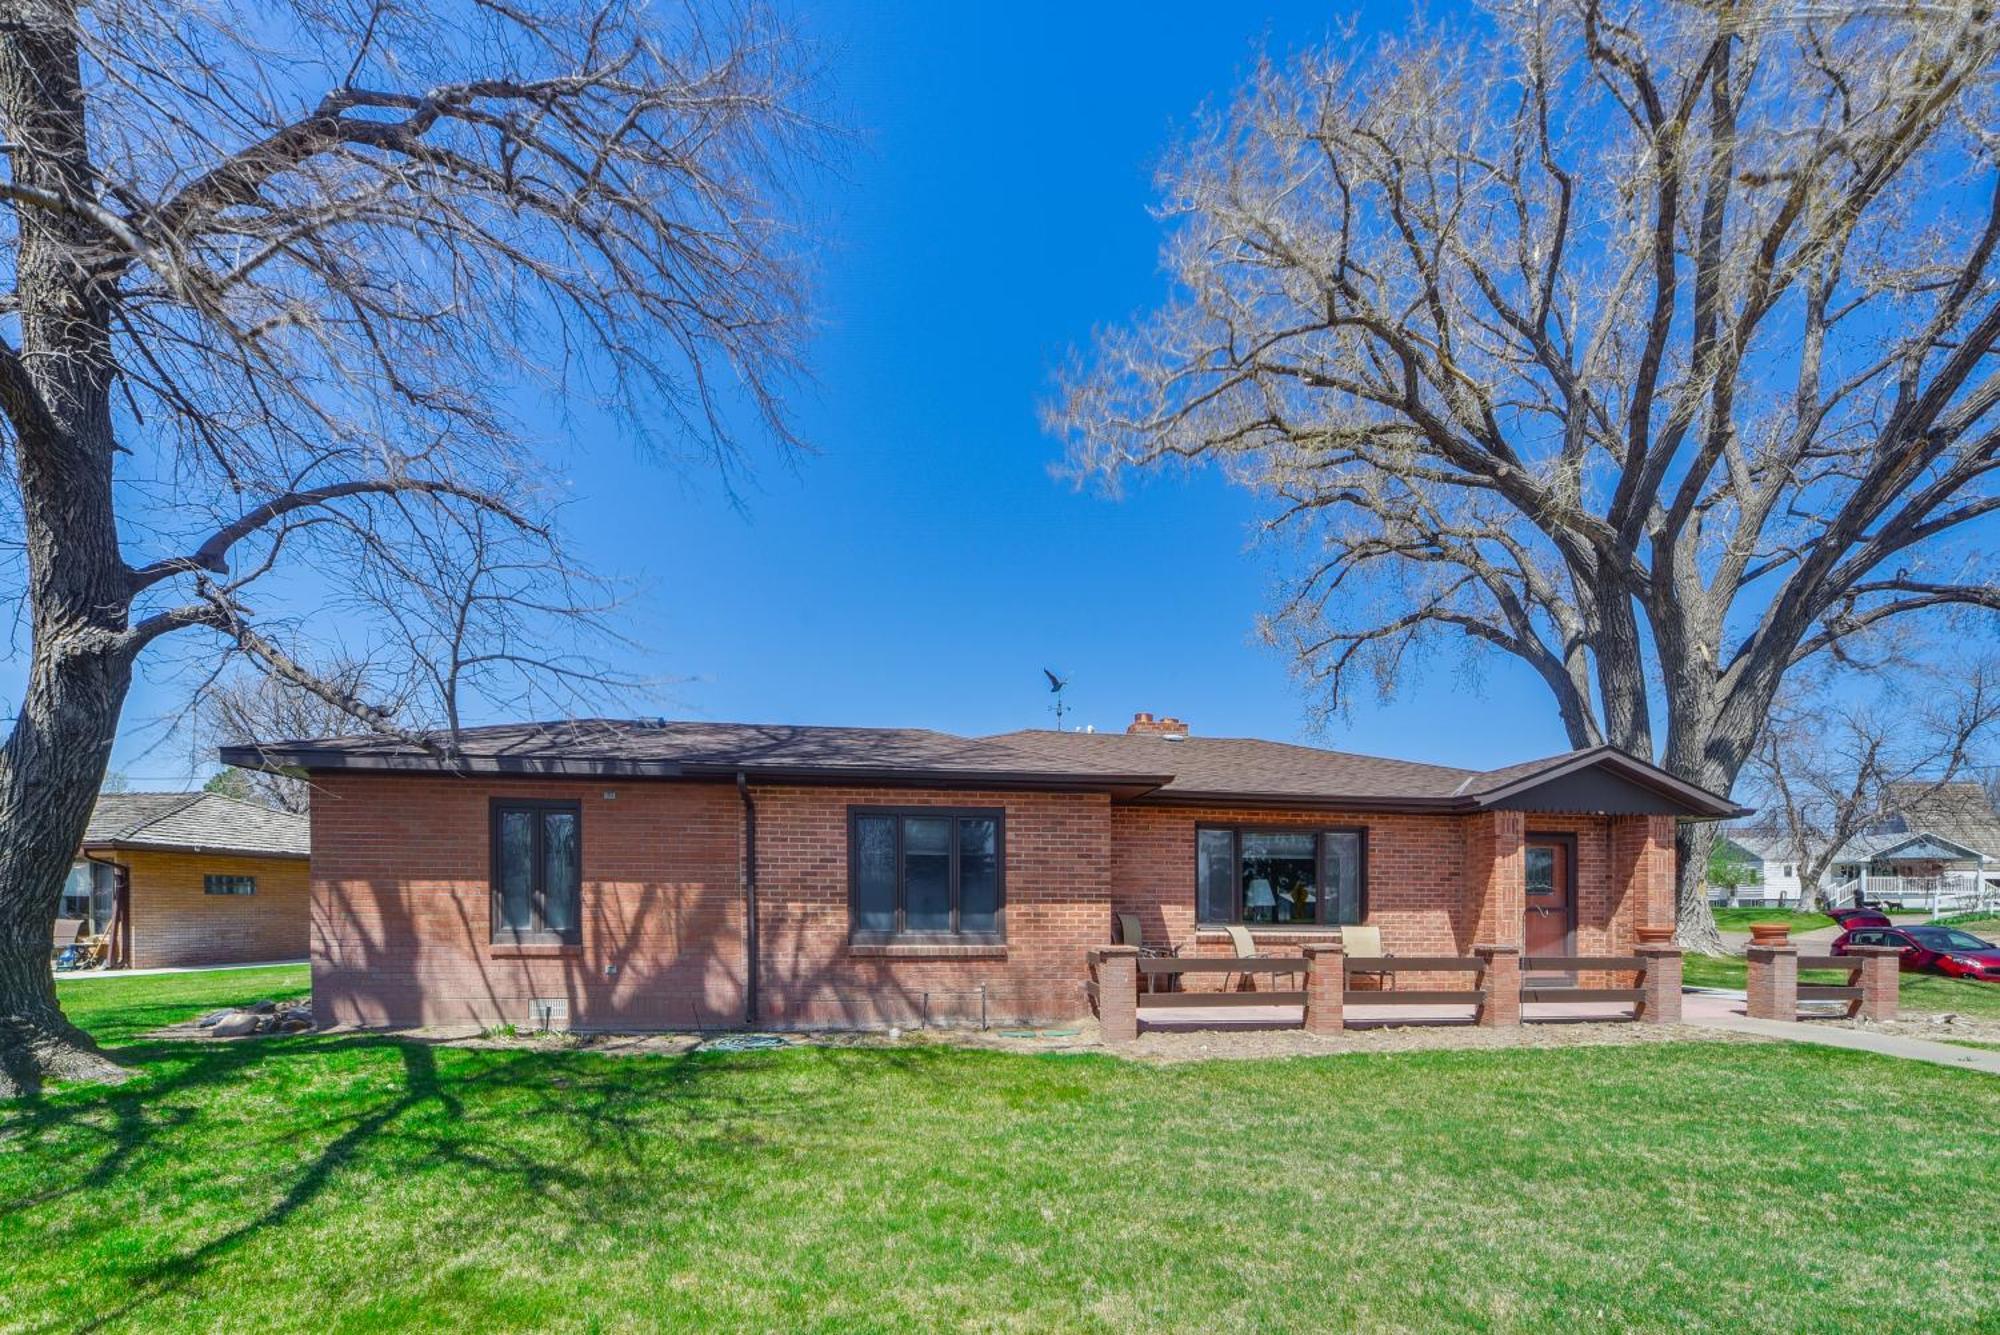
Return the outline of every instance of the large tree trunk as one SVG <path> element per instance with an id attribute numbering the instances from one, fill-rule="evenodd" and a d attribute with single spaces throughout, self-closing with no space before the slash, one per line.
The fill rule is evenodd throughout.
<path id="1" fill-rule="evenodd" d="M 55 913 L 68 867 L 78 850 L 103 776 L 130 680 L 133 646 L 127 632 L 133 585 L 119 548 L 112 491 L 111 357 L 108 296 L 88 270 L 99 237 L 72 209 L 20 208 L 16 282 L 21 318 L 21 348 L 0 377 L 10 420 L 23 513 L 33 642 L 27 691 L 0 759 L 0 1096 L 32 1089 L 46 1076 L 113 1078 L 120 1073 L 63 1017 L 56 1000 L 50 963 Z M 17 0 L 0 6 L 0 97 L 13 133 L 8 150 L 14 183 L 66 199 L 94 200 L 74 18 L 46 0 Z"/>
<path id="2" fill-rule="evenodd" d="M 1716 827 L 1713 822 L 1681 822 L 1676 831 L 1676 939 L 1683 949 L 1713 955 L 1724 953 L 1724 945 L 1707 897 L 1705 870 L 1716 839 Z"/>
<path id="3" fill-rule="evenodd" d="M 54 667 L 38 643 L 29 695 L 0 759 L 0 1098 L 38 1089 L 44 1078 L 107 1079 L 122 1077 L 122 1070 L 97 1054 L 89 1038 L 66 1021 L 57 1003 L 50 957 L 61 886 L 75 855 L 105 768 L 130 672 L 121 659 L 85 661 Z"/>

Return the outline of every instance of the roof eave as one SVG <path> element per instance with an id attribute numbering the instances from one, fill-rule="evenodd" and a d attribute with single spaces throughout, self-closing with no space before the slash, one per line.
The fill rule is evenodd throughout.
<path id="1" fill-rule="evenodd" d="M 180 852 L 216 856 L 294 860 L 303 861 L 310 859 L 310 851 L 293 852 L 264 849 L 252 849 L 235 846 L 141 841 L 125 838 L 104 840 L 88 841 L 80 846 L 85 853 L 97 850 L 136 852 Z"/>
<path id="2" fill-rule="evenodd" d="M 1600 764 L 1617 771 L 1633 782 L 1693 809 L 1681 814 L 1690 819 L 1730 819 L 1754 814 L 1754 808 L 1742 807 L 1730 799 L 1680 779 L 1658 767 L 1639 760 L 1613 747 L 1603 746 L 1567 757 L 1547 768 L 1520 777 L 1498 787 L 1468 795 L 1472 810 L 1486 809 L 1559 778 Z"/>
<path id="3" fill-rule="evenodd" d="M 252 747 L 223 747 L 219 753 L 224 764 L 276 772 L 328 772 L 335 771 L 511 777 L 628 778 L 697 781 L 730 781 L 739 773 L 756 782 L 822 785 L 861 784 L 963 788 L 998 788 L 1046 791 L 1108 792 L 1120 796 L 1144 793 L 1172 781 L 1170 775 L 1097 774 L 1060 771 L 944 769 L 918 766 L 817 766 L 633 760 L 554 756 L 466 756 L 448 760 L 418 755 L 390 753 L 360 755 L 329 750 L 277 750 Z"/>

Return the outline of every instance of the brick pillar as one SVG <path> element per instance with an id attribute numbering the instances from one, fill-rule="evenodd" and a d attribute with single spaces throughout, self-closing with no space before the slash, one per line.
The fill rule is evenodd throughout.
<path id="1" fill-rule="evenodd" d="M 1675 822 L 1670 815 L 1623 815 L 1611 818 L 1611 865 L 1609 870 L 1613 920 L 1622 928 L 1616 935 L 1629 942 L 1640 938 L 1640 928 L 1673 928 L 1675 924 L 1674 846 Z"/>
<path id="2" fill-rule="evenodd" d="M 1521 945 L 1525 897 L 1524 872 L 1525 814 L 1513 811 L 1487 811 L 1464 819 L 1465 855 L 1465 921 L 1471 941 Z"/>
<path id="3" fill-rule="evenodd" d="M 1849 946 L 1846 953 L 1857 958 L 1860 964 L 1863 995 L 1854 1013 L 1859 1017 L 1878 1022 L 1891 1021 L 1898 1017 L 1899 1007 L 1900 949 L 1889 946 Z"/>
<path id="4" fill-rule="evenodd" d="M 1683 966 L 1681 948 L 1668 942 L 1641 942 L 1635 949 L 1635 954 L 1646 960 L 1647 965 L 1641 985 L 1643 990 L 1637 1017 L 1642 1022 L 1660 1024 L 1679 1024 L 1682 1019 Z"/>
<path id="5" fill-rule="evenodd" d="M 1789 943 L 1787 931 L 1768 932 L 1763 941 L 1754 940 L 1747 952 L 1747 976 L 1748 1014 L 1754 1018 L 1793 1021 L 1798 1018 L 1797 989 L 1798 985 L 1797 948 Z"/>
<path id="6" fill-rule="evenodd" d="M 1315 1034 L 1336 1034 L 1344 1030 L 1344 999 L 1345 981 L 1344 944 L 1340 942 L 1308 942 L 1303 947 L 1308 969 L 1307 998 L 1305 1010 L 1305 1030 Z"/>
<path id="7" fill-rule="evenodd" d="M 1474 953 L 1485 962 L 1484 984 L 1485 1000 L 1477 1009 L 1476 1024 L 1485 1027 L 1512 1027 L 1521 1024 L 1521 991 L 1520 946 L 1511 944 L 1483 944 L 1475 947 Z"/>
<path id="8" fill-rule="evenodd" d="M 1103 1039 L 1110 1043 L 1129 1042 L 1137 1038 L 1137 969 L 1138 947 L 1134 945 L 1108 945 L 1097 948 L 1098 1010 Z"/>

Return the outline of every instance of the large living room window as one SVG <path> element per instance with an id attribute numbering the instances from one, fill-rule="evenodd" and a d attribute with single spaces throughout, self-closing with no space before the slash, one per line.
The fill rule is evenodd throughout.
<path id="1" fill-rule="evenodd" d="M 908 809 L 855 807 L 849 811 L 850 899 L 853 940 L 857 943 L 998 943 L 1004 940 L 1004 814 L 1000 809 L 931 807 Z"/>
<path id="2" fill-rule="evenodd" d="M 512 944 L 574 944 L 580 941 L 580 805 L 574 802 L 507 799 L 492 802 L 492 940 Z"/>
<path id="3" fill-rule="evenodd" d="M 1201 826 L 1197 830 L 1197 921 L 1202 924 L 1235 924 L 1302 927 L 1362 922 L 1366 914 L 1365 831 L 1358 829 L 1271 829 Z"/>

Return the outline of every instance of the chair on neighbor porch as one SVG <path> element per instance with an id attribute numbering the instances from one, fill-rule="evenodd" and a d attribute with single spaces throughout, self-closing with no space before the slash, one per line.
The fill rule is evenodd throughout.
<path id="1" fill-rule="evenodd" d="M 1237 959 L 1265 959 L 1286 958 L 1259 951 L 1248 929 L 1240 924 L 1230 924 L 1225 928 L 1230 938 Z M 1234 989 L 1235 984 L 1230 980 L 1238 978 L 1251 985 L 1243 990 L 1256 990 L 1249 974 L 1225 976 L 1225 991 Z M 1295 972 L 1282 975 L 1287 977 L 1289 990 L 1296 990 L 1298 976 Z M 1271 974 L 1273 979 L 1281 975 Z"/>
<path id="2" fill-rule="evenodd" d="M 1389 952 L 1384 951 L 1380 927 L 1372 925 L 1349 924 L 1340 927 L 1345 953 L 1350 957 L 1381 958 L 1387 957 Z M 1377 980 L 1376 990 L 1394 990 L 1396 981 L 1394 972 L 1349 969 L 1347 977 L 1370 976 Z"/>
<path id="3" fill-rule="evenodd" d="M 1119 913 L 1114 915 L 1114 925 L 1118 943 L 1137 947 L 1141 958 L 1178 958 L 1179 948 L 1170 944 L 1163 946 L 1145 944 L 1138 914 Z M 1141 972 L 1138 977 L 1140 991 L 1153 991 L 1155 976 Z M 1174 975 L 1159 975 L 1158 990 L 1167 991 L 1174 989 Z"/>

